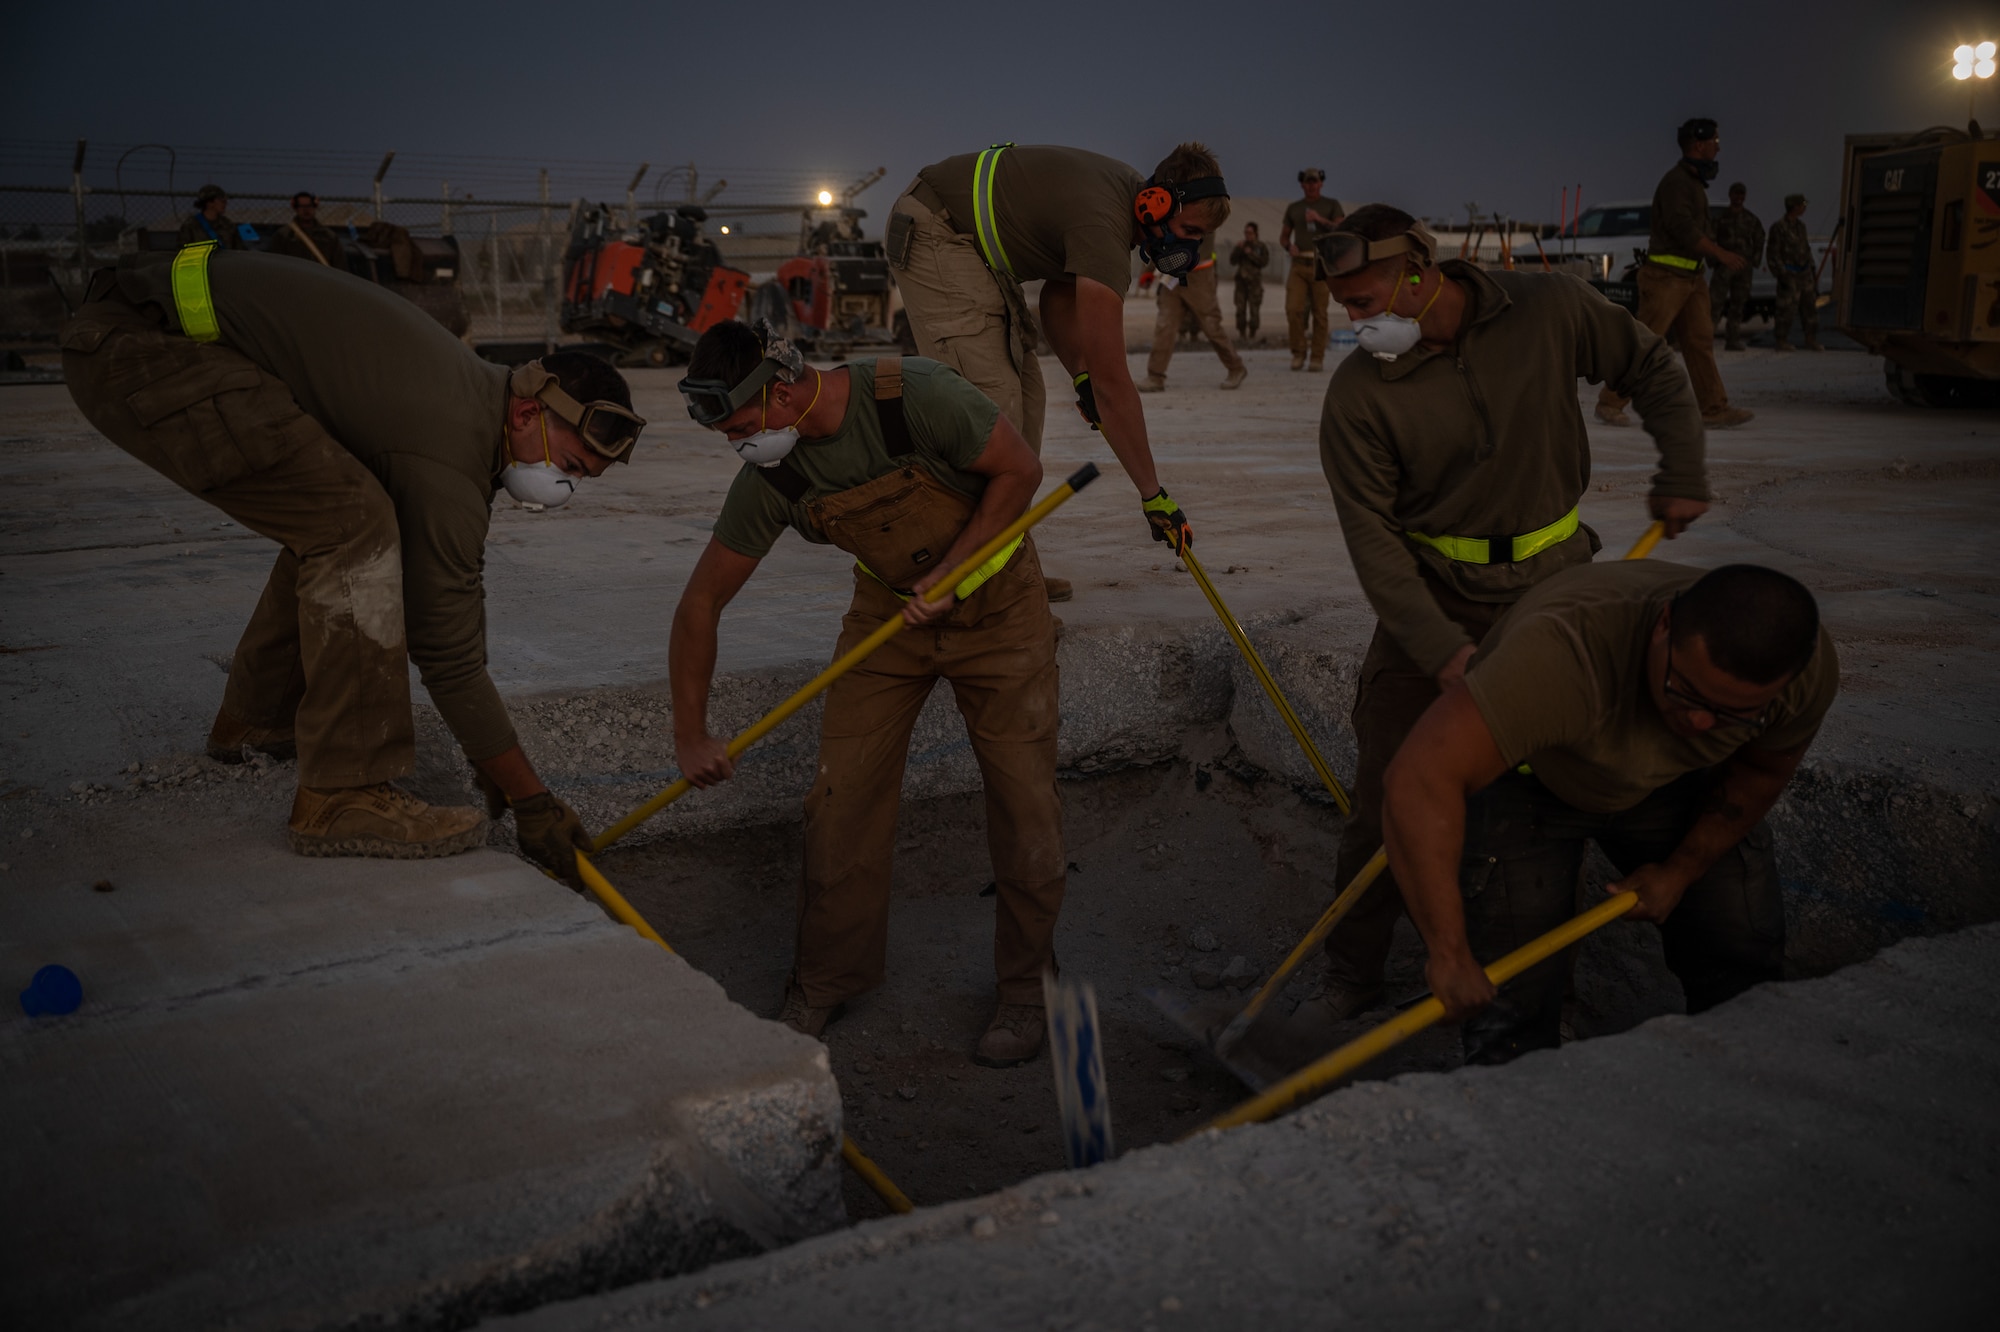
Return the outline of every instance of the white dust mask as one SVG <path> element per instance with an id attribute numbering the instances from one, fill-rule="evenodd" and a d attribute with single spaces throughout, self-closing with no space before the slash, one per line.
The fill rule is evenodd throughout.
<path id="1" fill-rule="evenodd" d="M 525 463 L 513 460 L 501 473 L 501 484 L 513 498 L 522 503 L 548 509 L 558 508 L 568 502 L 575 492 L 576 480 L 553 463 L 550 455 L 546 419 L 543 415 L 541 422 L 545 457 L 540 461 Z"/>
<path id="2" fill-rule="evenodd" d="M 1421 320 L 1441 293 L 1443 284 L 1441 279 L 1431 298 L 1415 318 L 1394 314 L 1395 294 L 1399 294 L 1402 283 L 1400 278 L 1388 307 L 1376 314 L 1352 322 L 1359 347 L 1382 359 L 1393 360 L 1416 347 L 1421 339 Z"/>
<path id="3" fill-rule="evenodd" d="M 740 440 L 731 441 L 732 448 L 742 460 L 760 467 L 774 466 L 792 452 L 799 440 L 796 424 L 780 429 L 766 429 Z M 816 384 L 814 398 L 798 419 L 802 421 L 816 405 L 824 382 L 824 376 L 816 371 Z M 768 419 L 768 402 L 763 413 Z"/>

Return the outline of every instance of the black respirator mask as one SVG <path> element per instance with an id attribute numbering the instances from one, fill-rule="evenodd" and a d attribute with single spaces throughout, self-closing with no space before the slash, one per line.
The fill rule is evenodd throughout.
<path id="1" fill-rule="evenodd" d="M 1139 251 L 1142 258 L 1162 275 L 1177 278 L 1192 270 L 1199 261 L 1203 241 L 1179 237 L 1166 224 L 1181 212 L 1188 203 L 1210 198 L 1228 198 L 1228 192 L 1222 177 L 1204 177 L 1181 183 L 1163 185 L 1150 178 L 1134 199 L 1134 215 L 1140 227 Z"/>

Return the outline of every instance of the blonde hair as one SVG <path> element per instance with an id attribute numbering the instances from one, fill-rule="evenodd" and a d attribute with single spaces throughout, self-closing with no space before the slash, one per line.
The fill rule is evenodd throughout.
<path id="1" fill-rule="evenodd" d="M 1179 184 L 1206 177 L 1220 177 L 1222 173 L 1218 158 L 1203 143 L 1189 140 L 1180 144 L 1154 168 L 1153 179 L 1160 184 Z M 1187 207 L 1189 211 L 1206 210 L 1211 229 L 1219 227 L 1228 219 L 1231 201 L 1225 196 L 1195 201 Z"/>

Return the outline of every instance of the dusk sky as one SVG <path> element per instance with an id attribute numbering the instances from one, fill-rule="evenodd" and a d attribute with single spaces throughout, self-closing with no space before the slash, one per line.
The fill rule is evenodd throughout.
<path id="1" fill-rule="evenodd" d="M 70 142 L 91 139 L 90 184 L 109 187 L 111 159 L 136 142 L 170 142 L 180 154 L 177 188 L 226 174 L 225 187 L 361 193 L 383 149 L 400 150 L 390 192 L 436 198 L 442 178 L 488 196 L 532 191 L 536 164 L 550 165 L 558 194 L 618 194 L 636 163 L 697 162 L 704 180 L 730 178 L 726 201 L 793 199 L 815 184 L 838 187 L 880 165 L 889 177 L 860 200 L 878 221 L 917 166 L 1000 139 L 1088 146 L 1146 169 L 1180 138 L 1201 138 L 1217 151 L 1237 195 L 1292 195 L 1299 166 L 1322 165 L 1342 201 L 1388 200 L 1425 215 L 1461 214 L 1467 202 L 1521 217 L 1553 218 L 1560 186 L 1583 184 L 1586 202 L 1647 196 L 1675 155 L 1672 127 L 1698 113 L 1723 122 L 1722 184 L 1741 177 L 1767 220 L 1794 188 L 1813 196 L 1815 229 L 1830 225 L 1843 134 L 1965 122 L 1968 88 L 1949 77 L 1949 51 L 1958 41 L 2000 35 L 2000 5 L 1828 3 L 1221 5 L 957 4 L 933 7 L 832 4 L 291 6 L 211 0 L 193 11 L 154 4 L 26 5 L 13 13 L 0 66 L 0 183 L 67 183 Z M 125 183 L 165 185 L 157 153 L 130 158 Z M 2000 78 L 1979 91 L 1979 119 L 2000 126 Z"/>

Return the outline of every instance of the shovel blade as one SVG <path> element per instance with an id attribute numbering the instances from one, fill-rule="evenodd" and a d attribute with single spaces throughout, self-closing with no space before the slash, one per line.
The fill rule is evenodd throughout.
<path id="1" fill-rule="evenodd" d="M 1197 1004 L 1176 993 L 1157 987 L 1151 987 L 1142 992 L 1168 1019 L 1197 1042 L 1202 1049 L 1228 1072 L 1254 1091 L 1260 1091 L 1286 1074 L 1287 1070 L 1269 1068 L 1239 1047 L 1218 1048 L 1215 1037 L 1229 1025 L 1235 1014 L 1231 1009 Z"/>

